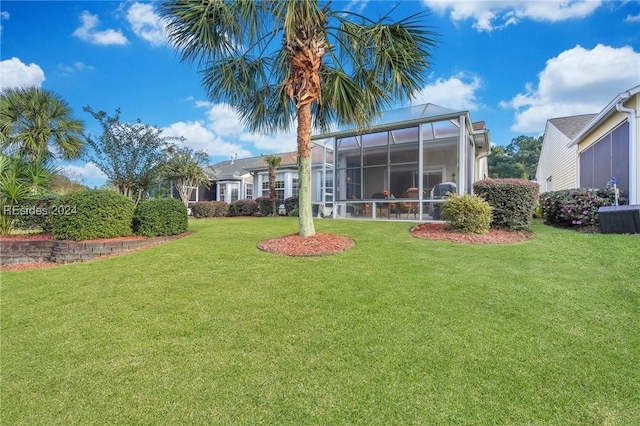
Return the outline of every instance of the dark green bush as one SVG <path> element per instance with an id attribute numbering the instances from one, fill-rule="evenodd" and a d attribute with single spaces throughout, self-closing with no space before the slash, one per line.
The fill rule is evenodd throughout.
<path id="1" fill-rule="evenodd" d="M 299 217 L 299 210 L 300 209 L 296 208 L 291 210 L 287 213 L 287 216 L 294 217 Z"/>
<path id="2" fill-rule="evenodd" d="M 26 214 L 17 216 L 14 222 L 14 227 L 21 229 L 41 229 L 43 233 L 51 233 L 51 216 L 57 214 L 60 209 L 57 202 L 60 196 L 56 194 L 41 194 L 33 198 L 24 200 L 20 206 L 25 209 Z"/>
<path id="3" fill-rule="evenodd" d="M 257 202 L 252 199 L 243 199 L 230 203 L 228 215 L 231 216 L 252 216 L 256 214 L 257 208 Z"/>
<path id="4" fill-rule="evenodd" d="M 133 230 L 136 234 L 149 237 L 173 235 L 177 235 L 186 232 L 188 222 L 187 209 L 181 201 L 174 198 L 156 198 L 141 200 L 135 210 L 133 221 Z"/>
<path id="5" fill-rule="evenodd" d="M 192 216 L 195 218 L 214 217 L 216 212 L 216 205 L 212 202 L 198 202 L 191 204 L 190 208 Z"/>
<path id="6" fill-rule="evenodd" d="M 538 197 L 539 186 L 537 183 L 520 179 L 487 179 L 474 183 L 474 192 L 486 201 L 493 207 L 493 219 L 491 225 L 492 227 L 507 228 L 515 230 L 522 229 L 528 229 L 532 223 Z"/>
<path id="7" fill-rule="evenodd" d="M 298 211 L 299 205 L 299 198 L 296 196 L 291 196 L 293 197 L 289 197 L 284 200 L 284 205 L 287 216 L 295 216 L 290 213 L 294 210 Z M 297 214 L 294 215 L 297 216 Z"/>
<path id="8" fill-rule="evenodd" d="M 215 217 L 224 217 L 228 216 L 230 207 L 228 203 L 224 201 L 212 201 L 211 203 L 214 205 L 215 209 Z"/>
<path id="9" fill-rule="evenodd" d="M 73 193 L 62 196 L 57 200 L 58 214 L 50 216 L 53 237 L 57 239 L 80 240 L 128 236 L 132 235 L 132 224 L 135 205 L 132 200 L 116 192 L 108 190 L 91 190 L 89 191 Z"/>
<path id="10" fill-rule="evenodd" d="M 257 202 L 258 208 L 257 212 L 263 216 L 271 216 L 273 212 L 271 199 L 268 197 L 259 197 L 254 200 Z M 276 200 L 276 210 L 282 202 L 281 200 Z"/>
<path id="11" fill-rule="evenodd" d="M 480 197 L 473 195 L 449 195 L 442 204 L 442 217 L 448 224 L 451 229 L 468 233 L 485 234 L 489 231 L 492 220 L 492 207 Z"/>
<path id="12" fill-rule="evenodd" d="M 596 226 L 599 224 L 598 215 L 598 209 L 603 206 L 615 205 L 615 193 L 613 189 L 594 190 L 590 189 L 581 188 L 575 189 L 555 191 L 544 193 L 540 195 L 540 205 L 542 209 L 542 216 L 546 224 L 557 226 L 575 227 Z"/>

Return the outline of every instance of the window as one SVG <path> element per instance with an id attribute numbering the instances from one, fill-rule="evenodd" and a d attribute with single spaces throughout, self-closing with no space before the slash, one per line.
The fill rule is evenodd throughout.
<path id="1" fill-rule="evenodd" d="M 226 184 L 221 184 L 217 187 L 219 187 L 219 201 L 226 201 Z"/>
<path id="2" fill-rule="evenodd" d="M 251 183 L 247 183 L 245 186 L 245 190 L 246 194 L 245 194 L 247 199 L 252 199 L 253 197 L 253 184 Z"/>
<path id="3" fill-rule="evenodd" d="M 230 201 L 232 202 L 237 201 L 239 198 L 239 184 L 235 183 L 233 184 L 229 184 L 230 188 L 230 196 L 231 194 Z"/>
<path id="4" fill-rule="evenodd" d="M 275 186 L 277 197 L 278 199 L 283 200 L 284 198 L 284 183 L 283 176 L 279 175 L 281 176 L 276 176 Z M 269 190 L 269 184 L 268 177 L 264 175 L 262 185 L 262 196 L 266 197 L 270 197 Z"/>
<path id="5" fill-rule="evenodd" d="M 297 177 L 293 177 L 292 180 L 292 196 L 297 197 L 298 197 L 299 193 L 299 178 Z"/>
<path id="6" fill-rule="evenodd" d="M 627 197 L 629 189 L 629 163 L 628 159 L 629 143 L 629 123 L 625 122 L 599 140 L 597 142 L 580 153 L 580 186 L 587 188 L 595 188 L 602 189 L 607 187 L 609 181 L 614 177 L 618 179 L 619 183 L 618 187 L 622 195 Z"/>

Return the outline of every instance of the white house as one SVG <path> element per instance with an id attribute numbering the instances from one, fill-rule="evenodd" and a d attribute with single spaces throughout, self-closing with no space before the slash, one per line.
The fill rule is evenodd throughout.
<path id="1" fill-rule="evenodd" d="M 539 184 L 541 192 L 575 188 L 579 186 L 577 170 L 577 146 L 567 146 L 572 140 L 596 114 L 587 114 L 574 116 L 549 119 L 546 124 L 541 150 L 536 173 L 536 179 Z"/>

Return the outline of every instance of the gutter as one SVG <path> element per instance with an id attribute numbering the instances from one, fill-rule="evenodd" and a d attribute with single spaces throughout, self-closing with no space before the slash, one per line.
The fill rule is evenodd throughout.
<path id="1" fill-rule="evenodd" d="M 629 129 L 629 204 L 631 205 L 639 203 L 636 198 L 637 190 L 636 186 L 638 177 L 638 171 L 636 166 L 637 154 L 636 125 L 636 115 L 637 111 L 634 109 L 624 107 L 624 100 L 625 101 L 632 97 L 630 92 L 621 93 L 621 99 L 615 106 L 617 111 L 628 115 Z"/>

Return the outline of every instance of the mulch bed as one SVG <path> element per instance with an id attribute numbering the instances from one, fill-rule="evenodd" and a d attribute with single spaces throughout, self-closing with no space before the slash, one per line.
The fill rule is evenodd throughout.
<path id="1" fill-rule="evenodd" d="M 462 243 L 483 244 L 505 244 L 516 243 L 526 241 L 532 238 L 533 234 L 527 231 L 512 231 L 496 229 L 491 228 L 487 234 L 472 234 L 459 232 L 449 229 L 446 224 L 440 223 L 427 223 L 417 225 L 411 229 L 411 235 L 418 238 Z"/>
<path id="2" fill-rule="evenodd" d="M 317 233 L 313 236 L 309 237 L 302 237 L 297 234 L 292 234 L 263 241 L 258 244 L 258 248 L 264 251 L 283 255 L 294 256 L 315 256 L 326 255 L 346 251 L 353 247 L 356 243 L 350 238 L 345 236 L 323 233 Z"/>

